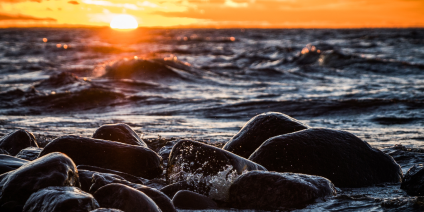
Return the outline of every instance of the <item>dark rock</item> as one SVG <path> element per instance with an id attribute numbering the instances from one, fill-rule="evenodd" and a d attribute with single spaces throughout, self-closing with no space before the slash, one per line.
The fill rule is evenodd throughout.
<path id="1" fill-rule="evenodd" d="M 122 210 L 126 212 L 138 212 L 142 211 L 149 212 L 159 212 L 160 210 L 158 206 L 154 202 L 154 201 L 145 194 L 135 189 L 125 185 L 119 184 L 110 184 L 102 187 L 94 193 L 94 197 L 99 203 L 101 207 L 110 208 L 116 208 Z"/>
<path id="2" fill-rule="evenodd" d="M 292 173 L 262 172 L 264 171 L 251 171 L 240 176 L 230 187 L 230 199 L 234 206 L 238 208 L 260 209 L 273 210 L 280 209 L 301 208 L 314 201 L 319 198 L 323 198 L 335 195 L 336 191 L 334 186 L 328 179 L 317 176 Z"/>
<path id="3" fill-rule="evenodd" d="M 163 159 L 163 163 L 167 165 L 169 156 L 171 151 L 174 146 L 179 140 L 172 140 L 174 141 L 169 141 L 162 147 L 160 149 L 158 152 L 158 153 Z"/>
<path id="4" fill-rule="evenodd" d="M 401 185 L 401 189 L 405 190 L 409 195 L 420 196 L 424 196 L 424 168 L 423 164 L 416 164 L 408 170 L 403 179 L 403 181 Z"/>
<path id="5" fill-rule="evenodd" d="M 207 194 L 209 191 L 209 189 L 205 191 L 203 190 L 198 190 L 201 189 L 196 186 L 191 184 L 186 181 L 180 181 L 166 186 L 160 189 L 161 193 L 162 192 L 170 198 L 173 198 L 178 191 L 185 190 L 193 191 L 198 193 Z"/>
<path id="6" fill-rule="evenodd" d="M 90 189 L 90 193 L 94 193 L 100 188 L 109 184 L 118 183 L 129 186 L 142 192 L 152 199 L 161 210 L 163 212 L 176 212 L 176 211 L 172 203 L 170 198 L 163 193 L 156 189 L 145 186 L 140 184 L 132 183 L 118 176 L 110 174 L 100 173 L 94 173 L 92 179 L 93 179 L 93 183 Z"/>
<path id="7" fill-rule="evenodd" d="M 104 125 L 97 129 L 93 135 L 93 138 L 105 140 L 115 141 L 132 145 L 137 145 L 142 146 L 148 148 L 147 144 L 133 131 L 131 127 L 126 124 L 120 123 L 118 124 L 112 124 Z"/>
<path id="8" fill-rule="evenodd" d="M 77 170 L 75 165 L 71 159 L 62 153 L 51 153 L 28 163 L 13 171 L 0 175 L 0 206 L 9 202 L 14 202 L 23 205 L 30 196 L 33 193 L 41 189 L 53 186 L 74 186 L 79 187 L 80 185 Z"/>
<path id="9" fill-rule="evenodd" d="M 178 191 L 175 195 L 172 200 L 172 202 L 174 206 L 180 209 L 203 210 L 206 209 L 218 209 L 218 205 L 211 199 L 206 196 L 190 191 L 186 190 L 181 190 L 183 191 Z"/>
<path id="10" fill-rule="evenodd" d="M 414 164 L 421 163 L 424 161 L 424 149 L 420 148 L 408 148 L 402 145 L 398 144 L 395 145 L 391 147 L 382 149 L 383 152 L 391 156 L 403 169 L 406 172 L 405 167 L 410 167 L 410 164 Z"/>
<path id="11" fill-rule="evenodd" d="M 5 150 L 14 156 L 19 153 L 22 149 L 24 149 L 28 147 L 38 147 L 36 140 L 33 134 L 28 132 L 22 129 L 6 135 L 1 138 L 0 139 L 0 148 Z"/>
<path id="12" fill-rule="evenodd" d="M 139 184 L 143 184 L 142 180 L 139 178 L 129 174 L 122 172 L 114 170 L 99 167 L 93 166 L 83 165 L 79 165 L 77 166 L 78 170 L 82 169 L 87 170 L 94 171 L 92 172 L 108 173 L 116 175 L 118 175 L 124 179 L 130 182 Z"/>
<path id="13" fill-rule="evenodd" d="M 77 165 L 84 165 L 97 166 L 103 168 L 115 170 L 134 175 L 135 176 L 151 179 L 156 177 L 162 174 L 161 161 L 162 161 L 161 157 L 151 150 L 140 146 L 130 145 L 118 142 L 109 141 L 75 136 L 63 136 L 54 140 L 47 145 L 39 155 L 42 156 L 51 152 L 63 152 L 73 159 Z"/>
<path id="14" fill-rule="evenodd" d="M 0 174 L 1 174 L 17 169 L 23 165 L 29 162 L 29 161 L 21 159 L 12 156 L 1 154 L 0 155 Z"/>
<path id="15" fill-rule="evenodd" d="M 270 112 L 266 113 L 263 113 L 256 116 L 249 120 L 237 134 L 229 141 L 226 144 L 223 148 L 224 149 L 240 156 L 247 158 L 264 142 L 268 139 L 275 136 L 294 132 L 302 130 L 309 128 L 308 126 L 295 119 L 292 118 L 284 114 L 276 112 Z"/>
<path id="16" fill-rule="evenodd" d="M 42 148 L 34 147 L 28 147 L 26 148 L 21 150 L 16 156 L 18 158 L 24 159 L 27 160 L 32 161 L 38 158 L 39 154 L 43 149 Z"/>
<path id="17" fill-rule="evenodd" d="M 322 176 L 328 178 L 338 187 L 363 187 L 386 182 L 400 183 L 403 175 L 399 165 L 393 159 L 393 158 L 377 149 L 372 148 L 369 144 L 363 141 L 352 134 L 344 131 L 317 128 L 313 128 L 293 133 L 274 137 L 269 139 L 265 142 L 251 155 L 249 159 L 255 162 L 263 165 L 270 171 L 300 173 Z"/>
<path id="18" fill-rule="evenodd" d="M 186 181 L 197 188 L 195 192 L 206 195 L 214 199 L 225 201 L 228 197 L 226 189 L 231 184 L 231 180 L 245 171 L 258 170 L 266 170 L 264 167 L 232 153 L 216 147 L 193 141 L 187 140 L 182 140 L 175 145 L 171 152 L 167 169 L 167 182 L 170 184 L 180 181 Z M 217 194 L 211 196 L 210 190 L 211 188 Z M 214 186 L 220 183 L 220 189 L 216 190 Z"/>
<path id="19" fill-rule="evenodd" d="M 122 210 L 109 208 L 101 208 L 97 209 L 90 212 L 123 212 Z"/>
<path id="20" fill-rule="evenodd" d="M 24 205 L 23 212 L 49 212 L 56 211 L 65 212 L 84 211 L 88 211 L 93 210 L 99 207 L 99 205 L 92 195 L 88 193 L 82 191 L 78 188 L 74 187 L 47 187 L 49 188 L 42 189 L 32 194 Z"/>
<path id="21" fill-rule="evenodd" d="M 9 155 L 10 155 L 10 153 L 3 149 L 0 149 L 0 154 Z"/>
<path id="22" fill-rule="evenodd" d="M 92 184 L 92 176 L 95 172 L 87 170 L 79 169 L 78 167 L 79 181 L 80 179 L 81 190 L 86 191 L 84 192 L 89 192 L 90 188 Z"/>

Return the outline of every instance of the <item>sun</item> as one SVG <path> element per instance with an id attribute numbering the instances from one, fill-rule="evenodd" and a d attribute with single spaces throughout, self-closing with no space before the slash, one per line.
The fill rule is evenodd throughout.
<path id="1" fill-rule="evenodd" d="M 115 16 L 110 23 L 110 27 L 113 29 L 118 30 L 132 30 L 138 28 L 138 23 L 136 19 L 133 16 L 125 14 L 120 14 L 122 15 Z"/>

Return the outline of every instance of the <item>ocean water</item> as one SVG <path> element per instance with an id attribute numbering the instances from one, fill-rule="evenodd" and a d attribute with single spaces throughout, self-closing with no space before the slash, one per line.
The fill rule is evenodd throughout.
<path id="1" fill-rule="evenodd" d="M 401 144 L 409 148 L 422 148 L 424 143 L 424 29 L 262 29 L 140 29 L 128 33 L 112 31 L 108 29 L 0 29 L 0 135 L 8 133 L 18 128 L 24 128 L 38 136 L 54 137 L 69 134 L 91 137 L 96 128 L 107 123 L 127 123 L 145 138 L 189 138 L 208 142 L 215 145 L 221 145 L 227 141 L 251 118 L 260 113 L 272 111 L 285 113 L 313 127 L 322 127 L 349 131 L 379 149 Z M 396 184 L 377 187 L 347 190 L 341 190 L 337 198 L 312 205 L 303 210 L 390 210 L 380 205 L 386 199 L 409 198 Z M 400 164 L 404 172 L 420 160 L 409 160 Z"/>

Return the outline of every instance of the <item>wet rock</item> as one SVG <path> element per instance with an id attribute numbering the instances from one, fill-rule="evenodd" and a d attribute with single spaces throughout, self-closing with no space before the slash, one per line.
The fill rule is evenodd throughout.
<path id="1" fill-rule="evenodd" d="M 0 154 L 9 155 L 10 155 L 10 153 L 3 149 L 0 149 Z"/>
<path id="2" fill-rule="evenodd" d="M 42 189 L 32 194 L 24 205 L 23 212 L 47 212 L 58 211 L 63 212 L 84 211 L 88 211 L 93 210 L 99 207 L 99 205 L 92 195 L 88 193 L 82 191 L 78 188 L 74 187 L 47 187 L 49 188 Z"/>
<path id="3" fill-rule="evenodd" d="M 190 191 L 186 190 L 181 190 L 183 191 L 178 191 L 175 195 L 172 200 L 172 202 L 177 208 L 182 209 L 200 210 L 209 209 L 218 209 L 218 205 L 211 199 L 206 196 Z"/>
<path id="4" fill-rule="evenodd" d="M 206 195 L 214 199 L 225 201 L 228 196 L 227 192 L 232 181 L 232 180 L 245 171 L 258 170 L 266 170 L 264 167 L 232 153 L 210 145 L 188 140 L 182 140 L 175 145 L 170 154 L 166 175 L 168 184 L 171 184 L 180 181 L 186 181 L 197 188 L 195 192 Z M 219 188 L 214 187 L 219 185 Z"/>
<path id="5" fill-rule="evenodd" d="M 401 185 L 401 189 L 405 190 L 409 195 L 420 196 L 424 196 L 424 168 L 423 164 L 416 164 L 408 170 L 403 179 L 403 181 Z"/>
<path id="6" fill-rule="evenodd" d="M 101 208 L 97 209 L 90 212 L 123 212 L 122 210 L 109 208 Z"/>
<path id="7" fill-rule="evenodd" d="M 110 208 L 114 208 L 122 210 L 126 212 L 137 212 L 141 211 L 152 212 L 159 212 L 160 210 L 158 206 L 154 202 L 154 201 L 145 194 L 135 189 L 125 185 L 119 184 L 110 184 L 102 187 L 94 193 L 94 197 L 99 203 L 101 207 Z"/>
<path id="8" fill-rule="evenodd" d="M 405 173 L 408 170 L 404 168 L 406 167 L 410 167 L 412 163 L 413 164 L 422 163 L 424 160 L 424 149 L 418 148 L 408 148 L 402 145 L 398 144 L 397 144 L 392 147 L 382 149 L 383 152 L 391 156 L 402 168 Z"/>
<path id="9" fill-rule="evenodd" d="M 275 136 L 290 133 L 309 128 L 308 126 L 295 119 L 292 118 L 284 114 L 276 112 L 270 112 L 266 113 L 263 113 L 256 116 L 249 120 L 243 127 L 222 149 L 226 150 L 243 157 L 247 158 L 264 142 L 268 139 Z"/>
<path id="10" fill-rule="evenodd" d="M 51 153 L 28 163 L 13 171 L 0 175 L 0 186 L 1 190 L 0 197 L 0 207 L 4 204 L 12 204 L 23 205 L 32 194 L 40 189 L 46 188 L 52 186 L 74 186 L 79 187 L 80 185 L 77 170 L 75 165 L 71 159 L 62 153 Z"/>
<path id="11" fill-rule="evenodd" d="M 36 140 L 33 134 L 28 132 L 22 129 L 6 135 L 1 138 L 0 139 L 0 148 L 5 150 L 14 156 L 19 153 L 22 149 L 24 149 L 28 147 L 38 147 Z"/>
<path id="12" fill-rule="evenodd" d="M 323 199 L 324 198 L 335 195 L 336 191 L 334 186 L 328 179 L 317 176 L 293 173 L 284 173 L 255 171 L 251 171 L 240 176 L 230 187 L 230 197 L 231 201 L 236 208 L 241 208 L 271 210 L 297 208 L 301 208 L 314 201 L 319 198 Z"/>
<path id="13" fill-rule="evenodd" d="M 1 174 L 17 169 L 22 166 L 29 162 L 29 161 L 17 158 L 12 156 L 1 154 L 0 155 L 0 174 Z"/>
<path id="14" fill-rule="evenodd" d="M 78 170 L 82 169 L 91 171 L 96 172 L 103 173 L 107 173 L 117 175 L 130 182 L 139 184 L 143 184 L 142 180 L 139 178 L 134 176 L 127 173 L 122 172 L 114 170 L 99 167 L 93 166 L 83 165 L 79 165 L 77 166 Z"/>
<path id="15" fill-rule="evenodd" d="M 156 205 L 160 208 L 162 212 L 176 212 L 176 211 L 172 203 L 170 198 L 160 191 L 156 189 L 148 187 L 143 185 L 130 182 L 118 176 L 110 174 L 100 173 L 94 173 L 92 177 L 93 183 L 90 189 L 90 193 L 94 193 L 100 188 L 109 184 L 117 183 L 121 184 L 126 185 L 142 192 L 154 201 Z"/>
<path id="16" fill-rule="evenodd" d="M 363 141 L 352 134 L 344 131 L 317 128 L 313 128 L 293 133 L 274 137 L 269 139 L 265 142 L 251 155 L 249 159 L 255 162 L 264 165 L 269 171 L 302 173 L 326 177 L 330 180 L 338 187 L 363 187 L 386 182 L 401 182 L 402 176 L 402 171 L 400 167 L 393 159 L 393 158 L 377 149 L 372 148 L 369 144 Z"/>
<path id="17" fill-rule="evenodd" d="M 170 198 L 173 198 L 177 192 L 181 191 L 182 190 L 196 191 L 196 193 L 207 194 L 209 191 L 209 189 L 205 190 L 200 190 L 203 188 L 198 188 L 198 187 L 191 184 L 186 181 L 181 181 L 165 186 L 159 190 Z"/>
<path id="18" fill-rule="evenodd" d="M 63 136 L 54 140 L 47 145 L 39 155 L 42 156 L 52 152 L 62 152 L 68 155 L 78 165 L 84 165 L 97 166 L 103 168 L 110 169 L 149 179 L 155 178 L 162 173 L 161 164 L 161 157 L 151 150 L 140 146 L 130 145 L 118 142 L 109 141 L 75 136 Z"/>
<path id="19" fill-rule="evenodd" d="M 115 141 L 132 145 L 137 145 L 148 148 L 147 144 L 133 131 L 131 127 L 126 124 L 120 123 L 118 124 L 112 124 L 104 125 L 97 129 L 93 135 L 93 138 L 105 140 Z"/>
<path id="20" fill-rule="evenodd" d="M 174 141 L 170 141 L 165 144 L 166 145 L 162 147 L 158 152 L 158 153 L 163 159 L 163 163 L 166 164 L 168 163 L 168 159 L 171 151 L 173 147 L 179 140 L 172 140 Z"/>
<path id="21" fill-rule="evenodd" d="M 43 149 L 42 148 L 34 147 L 28 147 L 26 148 L 21 150 L 16 156 L 18 158 L 24 159 L 27 160 L 32 161 L 38 158 L 39 154 Z"/>

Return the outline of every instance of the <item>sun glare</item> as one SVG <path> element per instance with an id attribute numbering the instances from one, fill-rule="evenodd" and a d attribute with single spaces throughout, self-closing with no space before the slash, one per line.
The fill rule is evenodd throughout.
<path id="1" fill-rule="evenodd" d="M 138 23 L 134 17 L 130 15 L 124 14 L 114 17 L 113 19 L 110 23 L 110 27 L 113 29 L 118 30 L 132 30 L 137 28 L 138 27 Z"/>

